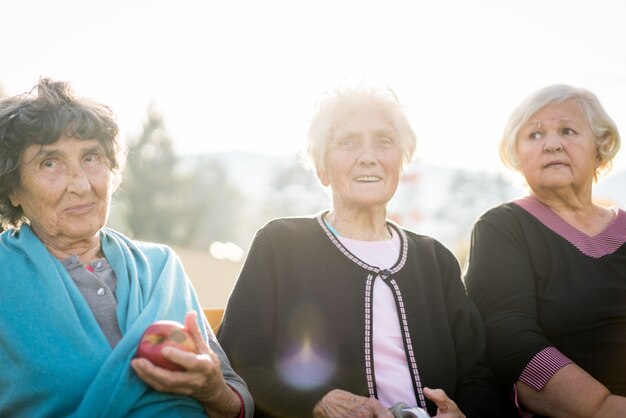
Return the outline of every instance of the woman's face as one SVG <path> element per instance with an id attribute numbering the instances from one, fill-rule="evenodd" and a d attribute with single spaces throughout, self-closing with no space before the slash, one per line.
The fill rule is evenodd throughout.
<path id="1" fill-rule="evenodd" d="M 585 192 L 590 190 L 598 160 L 598 155 L 594 136 L 588 121 L 579 105 L 573 99 L 559 104 L 548 105 L 534 114 L 520 131 L 517 144 L 517 153 L 519 161 L 519 167 L 529 186 L 536 193 L 552 192 L 568 189 Z"/>
<path id="2" fill-rule="evenodd" d="M 379 105 L 361 105 L 341 108 L 337 110 L 331 132 L 331 137 L 325 157 L 325 170 L 318 170 L 318 176 L 323 185 L 328 186 L 332 189 L 334 207 L 340 205 L 351 208 L 365 208 L 384 205 L 389 201 L 395 192 L 399 181 L 402 164 L 402 155 L 396 131 L 389 115 Z"/>
<path id="3" fill-rule="evenodd" d="M 47 145 L 31 145 L 23 152 L 20 163 L 20 187 L 11 197 L 12 204 L 21 206 L 35 233 L 46 242 L 72 242 L 80 240 L 92 239 L 105 224 L 108 216 L 109 204 L 112 191 L 112 175 L 104 149 L 97 140 L 82 140 L 71 137 L 62 136 L 57 142 Z"/>

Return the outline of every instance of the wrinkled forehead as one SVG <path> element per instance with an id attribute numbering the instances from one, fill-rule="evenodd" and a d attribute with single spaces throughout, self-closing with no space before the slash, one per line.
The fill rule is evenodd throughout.
<path id="1" fill-rule="evenodd" d="M 587 122 L 587 117 L 580 102 L 574 98 L 572 98 L 564 101 L 549 103 L 539 109 L 527 119 L 526 124 L 535 124 L 539 122 L 544 122 L 550 120 L 565 120 Z"/>
<path id="2" fill-rule="evenodd" d="M 339 104 L 333 113 L 333 117 L 331 123 L 331 130 L 334 134 L 346 130 L 352 130 L 373 129 L 395 131 L 394 126 L 393 119 L 390 112 L 384 105 L 374 102 L 363 102 L 361 103 L 343 103 Z"/>
<path id="3" fill-rule="evenodd" d="M 21 161 L 28 164 L 34 160 L 52 157 L 62 157 L 74 154 L 81 155 L 92 153 L 97 153 L 104 154 L 104 148 L 100 142 L 96 139 L 86 139 L 64 135 L 62 135 L 59 139 L 51 143 L 34 143 L 26 147 L 22 153 Z"/>

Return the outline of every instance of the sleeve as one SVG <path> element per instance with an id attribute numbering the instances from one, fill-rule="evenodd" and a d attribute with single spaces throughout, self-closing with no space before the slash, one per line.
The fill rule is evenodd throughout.
<path id="1" fill-rule="evenodd" d="M 252 418 L 254 415 L 254 404 L 252 396 L 245 382 L 234 370 L 225 352 L 213 332 L 210 324 L 198 303 L 196 307 L 199 314 L 198 319 L 202 326 L 206 335 L 206 338 L 210 347 L 219 358 L 222 374 L 226 383 L 236 394 L 242 403 L 239 418 Z M 191 286 L 191 282 L 188 280 L 189 286 Z"/>
<path id="2" fill-rule="evenodd" d="M 213 335 L 211 333 L 210 344 L 211 348 L 217 355 L 220 361 L 222 373 L 227 384 L 237 395 L 242 402 L 242 405 L 239 417 L 242 418 L 252 418 L 254 415 L 254 404 L 252 396 L 245 382 L 233 369 L 223 349 Z"/>
<path id="3" fill-rule="evenodd" d="M 519 381 L 523 382 L 532 387 L 539 392 L 554 374 L 562 367 L 573 362 L 553 347 L 548 347 L 537 354 L 533 358 L 526 366 L 519 377 Z M 519 401 L 518 394 L 518 389 L 516 385 L 513 385 L 510 396 L 517 410 L 518 415 L 523 418 L 532 418 L 538 416 L 523 407 Z"/>
<path id="4" fill-rule="evenodd" d="M 470 253 L 465 279 L 468 292 L 484 319 L 487 341 L 487 358 L 500 382 L 505 387 L 510 388 L 519 378 L 523 370 L 535 355 L 551 345 L 539 327 L 533 271 L 520 224 L 515 219 L 480 219 L 473 228 Z"/>
<path id="5" fill-rule="evenodd" d="M 543 388 L 554 374 L 563 367 L 574 362 L 554 347 L 548 347 L 536 354 L 533 358 L 526 366 L 518 379 L 538 391 L 542 390 Z"/>
<path id="6" fill-rule="evenodd" d="M 278 357 L 281 350 L 277 327 L 281 320 L 278 313 L 278 306 L 296 302 L 283 298 L 279 302 L 276 296 L 278 284 L 289 279 L 277 263 L 287 263 L 289 255 L 276 249 L 274 243 L 280 241 L 279 237 L 262 228 L 256 235 L 236 284 L 229 299 L 222 324 L 218 332 L 218 338 L 236 370 L 247 383 L 253 396 L 258 416 L 276 416 L 295 417 L 312 416 L 313 406 L 333 387 L 319 386 L 313 389 L 299 388 L 286 384 L 280 376 Z"/>
<path id="7" fill-rule="evenodd" d="M 461 279 L 461 272 L 457 261 L 451 253 L 442 263 L 445 267 L 443 271 L 449 324 L 454 342 L 456 356 L 457 382 L 454 394 L 449 394 L 465 415 L 469 418 L 503 417 L 502 404 L 496 389 L 496 380 L 485 359 L 485 334 L 480 314 L 467 295 L 466 290 Z"/>

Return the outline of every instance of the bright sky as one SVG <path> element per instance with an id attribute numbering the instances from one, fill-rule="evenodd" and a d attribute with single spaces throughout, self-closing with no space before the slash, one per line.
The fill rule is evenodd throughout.
<path id="1" fill-rule="evenodd" d="M 548 84 L 566 83 L 588 88 L 596 93 L 623 133 L 626 127 L 626 1 L 620 0 L 427 0 L 182 0 L 178 1 L 136 0 L 87 1 L 83 0 L 24 0 L 7 2 L 0 8 L 0 85 L 8 95 L 28 91 L 42 75 L 73 82 L 78 92 L 112 105 L 126 134 L 137 134 L 151 101 L 160 110 L 181 154 L 228 150 L 245 150 L 272 153 L 294 153 L 302 147 L 309 119 L 322 92 L 344 84 L 389 84 L 406 107 L 418 138 L 418 159 L 431 164 L 478 169 L 500 170 L 496 144 L 510 111 L 529 93 Z M 616 159 L 614 172 L 626 171 L 626 149 Z"/>

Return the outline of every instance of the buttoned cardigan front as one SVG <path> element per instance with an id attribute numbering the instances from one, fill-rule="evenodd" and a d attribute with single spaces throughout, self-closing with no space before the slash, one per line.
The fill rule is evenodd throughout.
<path id="1" fill-rule="evenodd" d="M 434 239 L 413 233 L 390 223 L 401 238 L 400 257 L 394 266 L 382 272 L 375 266 L 367 265 L 347 250 L 328 229 L 319 216 L 308 218 L 286 218 L 272 221 L 257 232 L 239 278 L 230 298 L 218 337 L 236 370 L 248 384 L 255 400 L 257 417 L 291 417 L 310 416 L 314 405 L 330 390 L 338 388 L 358 395 L 376 397 L 376 385 L 373 368 L 372 335 L 372 314 L 373 280 L 379 275 L 392 290 L 399 318 L 407 360 L 418 402 L 424 402 L 422 387 L 441 388 L 456 401 L 467 416 L 488 416 L 480 411 L 491 408 L 490 372 L 483 363 L 484 337 L 480 316 L 467 297 L 460 275 L 458 262 L 446 248 Z M 436 408 L 427 400 L 427 407 L 433 416 Z"/>

